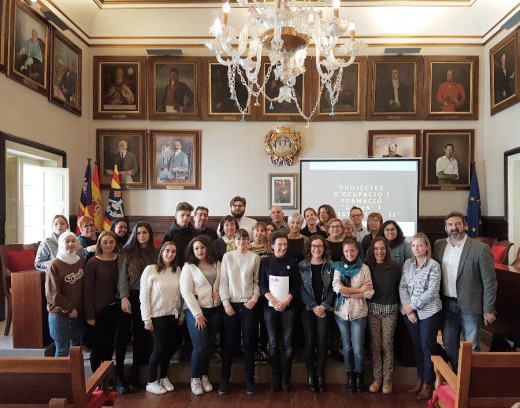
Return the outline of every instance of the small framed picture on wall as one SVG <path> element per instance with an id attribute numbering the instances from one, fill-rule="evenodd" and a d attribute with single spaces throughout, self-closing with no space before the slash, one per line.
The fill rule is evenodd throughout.
<path id="1" fill-rule="evenodd" d="M 5 72 L 6 70 L 7 59 L 8 43 L 8 31 L 9 21 L 8 6 L 9 0 L 0 0 L 0 72 Z"/>
<path id="2" fill-rule="evenodd" d="M 151 189 L 186 189 L 201 190 L 201 130 L 150 130 L 150 163 Z"/>
<path id="3" fill-rule="evenodd" d="M 99 163 L 100 187 L 107 189 L 110 187 L 115 165 L 117 165 L 121 187 L 124 189 L 147 189 L 147 153 L 146 130 L 97 129 L 97 162 Z"/>
<path id="4" fill-rule="evenodd" d="M 148 84 L 148 102 L 149 118 L 152 120 L 196 120 L 201 119 L 202 115 L 201 93 L 202 85 L 201 81 L 202 77 L 202 73 L 201 66 L 202 62 L 201 58 L 181 57 L 153 57 L 148 60 L 149 77 Z"/>
<path id="5" fill-rule="evenodd" d="M 520 57 L 518 54 L 520 45 L 519 32 L 520 30 L 516 30 L 490 49 L 490 87 L 491 85 L 490 94 L 491 116 L 514 105 L 520 101 L 520 82 L 517 77 L 520 70 Z"/>
<path id="6" fill-rule="evenodd" d="M 278 206 L 288 209 L 297 209 L 296 188 L 297 174 L 269 174 L 269 207 Z"/>
<path id="7" fill-rule="evenodd" d="M 479 60 L 478 56 L 464 56 L 460 57 L 452 56 L 425 56 L 424 107 L 424 119 L 435 120 L 478 120 L 478 84 Z"/>
<path id="8" fill-rule="evenodd" d="M 48 59 L 50 43 L 50 27 L 45 20 L 23 1 L 17 0 L 11 2 L 11 27 L 9 51 L 9 61 L 7 73 L 9 77 L 38 92 L 44 95 L 48 95 L 49 86 L 48 81 L 48 72 L 49 66 Z"/>
<path id="9" fill-rule="evenodd" d="M 422 109 L 422 101 L 421 97 L 423 85 L 423 57 L 393 57 L 375 56 L 368 58 L 368 76 L 369 80 L 368 101 L 368 109 L 367 116 L 368 120 L 420 120 Z"/>
<path id="10" fill-rule="evenodd" d="M 81 116 L 81 106 L 82 96 L 81 92 L 82 86 L 82 53 L 80 48 L 75 45 L 55 29 L 53 27 L 51 38 L 51 68 L 50 84 L 51 90 L 49 97 L 50 101 L 80 116 Z"/>
<path id="11" fill-rule="evenodd" d="M 420 154 L 420 130 L 382 130 L 372 131 L 369 132 L 368 157 L 375 158 L 403 158 L 418 157 Z"/>
<path id="12" fill-rule="evenodd" d="M 94 56 L 93 62 L 94 82 L 94 87 L 93 92 L 94 98 L 94 108 L 93 115 L 94 119 L 146 119 L 145 95 L 146 73 L 146 57 L 128 56 L 123 57 L 101 56 Z"/>
<path id="13" fill-rule="evenodd" d="M 440 190 L 468 190 L 470 186 L 470 174 L 471 164 L 474 160 L 474 130 L 424 130 L 423 135 L 423 189 Z"/>

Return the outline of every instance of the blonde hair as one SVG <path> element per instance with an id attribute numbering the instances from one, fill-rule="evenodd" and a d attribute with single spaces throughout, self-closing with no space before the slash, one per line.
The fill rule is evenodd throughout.
<path id="1" fill-rule="evenodd" d="M 413 236 L 411 242 L 412 243 L 417 239 L 422 239 L 425 244 L 427 247 L 426 256 L 427 260 L 426 264 L 427 264 L 431 261 L 432 253 L 430 241 L 426 234 L 422 232 L 419 232 Z M 415 255 L 413 259 L 416 259 Z"/>

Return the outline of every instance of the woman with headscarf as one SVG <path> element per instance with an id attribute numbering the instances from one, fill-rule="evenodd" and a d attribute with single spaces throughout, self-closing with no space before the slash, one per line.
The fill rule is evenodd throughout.
<path id="1" fill-rule="evenodd" d="M 85 329 L 85 325 L 83 313 L 83 286 L 84 270 L 83 262 L 76 252 L 77 248 L 77 238 L 73 232 L 63 232 L 58 239 L 58 251 L 55 259 L 49 264 L 46 272 L 45 293 L 47 301 L 48 318 L 50 334 L 55 343 L 56 348 L 55 357 L 67 357 L 71 346 L 79 346 Z"/>

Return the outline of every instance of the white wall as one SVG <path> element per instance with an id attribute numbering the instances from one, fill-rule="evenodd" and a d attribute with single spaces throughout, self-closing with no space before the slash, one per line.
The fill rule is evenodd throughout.
<path id="1" fill-rule="evenodd" d="M 44 97 L 0 74 L 0 130 L 24 138 L 37 141 L 66 151 L 71 172 L 70 207 L 74 214 L 77 207 L 87 157 L 95 158 L 96 129 L 200 129 L 202 133 L 202 189 L 198 191 L 144 190 L 125 191 L 124 198 L 127 215 L 171 215 L 177 203 L 182 200 L 209 206 L 211 215 L 222 215 L 229 212 L 229 199 L 235 195 L 243 195 L 248 199 L 247 213 L 251 215 L 268 214 L 268 173 L 298 173 L 300 165 L 275 167 L 264 152 L 264 136 L 270 129 L 287 123 L 267 122 L 180 122 L 136 120 L 92 120 L 92 55 L 144 55 L 144 49 L 119 48 L 83 48 L 83 117 L 79 118 L 47 101 Z M 491 118 L 489 114 L 489 72 L 488 51 L 491 44 L 485 47 L 423 47 L 422 55 L 480 55 L 479 121 L 361 121 L 326 123 L 314 121 L 307 130 L 304 123 L 288 123 L 300 133 L 303 139 L 301 157 L 342 158 L 367 156 L 368 131 L 382 129 L 475 129 L 475 156 L 483 204 L 483 215 L 503 215 L 503 151 L 519 145 L 514 136 L 518 124 L 519 104 Z M 466 211 L 468 192 L 420 191 L 420 216 L 440 216 L 452 210 Z M 367 55 L 380 55 L 383 49 L 370 47 Z"/>

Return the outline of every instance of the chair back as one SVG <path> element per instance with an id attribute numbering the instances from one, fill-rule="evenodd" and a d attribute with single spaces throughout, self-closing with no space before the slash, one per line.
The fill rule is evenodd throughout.
<path id="1" fill-rule="evenodd" d="M 471 342 L 462 342 L 460 351 L 458 372 L 459 392 L 457 396 L 458 400 L 457 407 L 485 406 L 490 407 L 510 406 L 520 400 L 520 352 L 473 352 Z M 467 373 L 461 376 L 460 373 Z"/>
<path id="2" fill-rule="evenodd" d="M 491 249 L 495 263 L 506 265 L 508 264 L 508 253 L 513 243 L 506 240 L 498 241 L 493 243 Z"/>
<path id="3" fill-rule="evenodd" d="M 486 237 L 482 237 L 483 236 L 479 237 L 475 237 L 474 239 L 486 244 L 491 248 L 493 244 L 497 241 L 497 238 Z"/>

